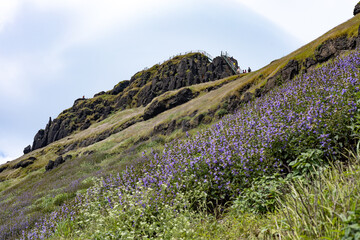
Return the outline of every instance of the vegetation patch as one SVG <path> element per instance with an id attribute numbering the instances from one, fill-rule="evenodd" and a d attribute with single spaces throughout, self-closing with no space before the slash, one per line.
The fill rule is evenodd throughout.
<path id="1" fill-rule="evenodd" d="M 228 115 L 210 128 L 181 140 L 177 140 L 165 146 L 163 152 L 153 151 L 144 154 L 140 164 L 131 166 L 119 174 L 105 177 L 95 182 L 95 186 L 89 189 L 86 194 L 79 195 L 67 211 L 60 211 L 56 216 L 39 223 L 40 228 L 34 228 L 24 236 L 44 234 L 48 236 L 58 231 L 56 227 L 71 218 L 72 229 L 71 238 L 164 238 L 172 236 L 182 236 L 193 239 L 196 234 L 191 226 L 193 222 L 201 225 L 198 219 L 211 219 L 210 213 L 220 216 L 228 204 L 234 204 L 235 208 L 244 212 L 248 206 L 252 206 L 254 211 L 262 214 L 271 213 L 277 208 L 286 209 L 282 203 L 297 204 L 293 209 L 298 209 L 299 213 L 290 216 L 298 219 L 306 214 L 311 218 L 302 221 L 305 225 L 298 229 L 293 226 L 301 226 L 289 217 L 272 225 L 279 228 L 266 228 L 265 224 L 260 232 L 252 234 L 258 237 L 262 234 L 276 235 L 285 233 L 296 238 L 296 234 L 314 237 L 327 236 L 320 226 L 312 227 L 314 212 L 306 206 L 314 206 L 313 210 L 321 208 L 311 192 L 307 192 L 307 187 L 297 188 L 303 180 L 289 180 L 293 185 L 276 180 L 286 176 L 294 178 L 308 174 L 311 167 L 321 173 L 327 169 L 320 167 L 330 160 L 344 160 L 343 149 L 352 147 L 354 142 L 348 138 L 352 133 L 348 127 L 357 111 L 357 93 L 359 89 L 359 75 L 360 53 L 353 53 L 315 71 L 284 84 L 264 97 L 256 99 L 247 104 L 234 115 Z M 304 205 L 295 194 L 300 189 L 309 198 Z M 328 208 L 324 208 L 324 220 L 336 215 L 328 215 Z M 332 191 L 323 190 L 324 198 L 330 198 Z M 279 198 L 282 192 L 292 192 L 285 199 Z M 252 190 L 262 189 L 257 196 L 252 195 Z M 269 183 L 269 188 L 264 188 L 265 183 Z M 310 180 L 317 179 L 314 175 Z M 296 201 L 291 200 L 295 196 Z"/>

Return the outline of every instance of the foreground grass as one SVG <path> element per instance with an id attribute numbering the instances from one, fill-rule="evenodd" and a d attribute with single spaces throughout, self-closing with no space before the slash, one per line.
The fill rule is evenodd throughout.
<path id="1" fill-rule="evenodd" d="M 347 164 L 338 163 L 320 172 L 310 174 L 305 178 L 287 178 L 283 190 L 286 189 L 286 193 L 277 194 L 275 203 L 276 207 L 274 211 L 263 214 L 256 214 L 250 211 L 241 211 L 235 203 L 221 219 L 209 219 L 196 227 L 196 231 L 199 238 L 212 239 L 358 239 L 360 232 L 360 228 L 359 221 L 360 217 L 358 204 L 360 197 L 360 153 L 351 158 Z M 267 202 L 264 195 L 263 203 Z"/>

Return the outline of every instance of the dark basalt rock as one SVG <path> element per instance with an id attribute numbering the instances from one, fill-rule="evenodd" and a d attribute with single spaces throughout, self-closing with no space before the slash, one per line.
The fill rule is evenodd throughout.
<path id="1" fill-rule="evenodd" d="M 299 72 L 299 62 L 295 60 L 290 60 L 286 66 L 282 69 L 281 73 L 281 77 L 284 82 L 288 81 L 294 78 Z"/>
<path id="2" fill-rule="evenodd" d="M 326 61 L 334 57 L 340 53 L 340 51 L 346 50 L 350 50 L 355 49 L 355 48 L 357 44 L 357 39 L 355 38 L 347 38 L 347 36 L 342 36 L 337 38 L 328 40 L 323 43 L 319 46 L 318 47 L 315 52 L 315 58 L 318 63 L 321 63 Z"/>
<path id="3" fill-rule="evenodd" d="M 65 162 L 65 161 L 62 156 L 60 156 L 57 158 L 56 159 L 54 162 L 54 168 L 60 165 Z"/>
<path id="4" fill-rule="evenodd" d="M 122 92 L 123 92 L 125 88 L 129 86 L 130 82 L 131 81 L 126 80 L 124 81 L 123 81 L 114 86 L 114 87 L 110 92 L 109 90 L 109 94 L 113 95 L 117 95 Z"/>
<path id="5" fill-rule="evenodd" d="M 61 156 L 57 157 L 55 161 L 49 160 L 48 164 L 45 167 L 46 172 L 51 170 L 57 167 L 65 162 L 66 160 L 71 159 L 71 155 L 67 155 L 65 158 L 65 159 Z"/>
<path id="6" fill-rule="evenodd" d="M 50 159 L 48 163 L 45 167 L 46 172 L 52 170 L 54 167 L 54 161 L 51 160 Z"/>
<path id="7" fill-rule="evenodd" d="M 154 117 L 159 114 L 167 110 L 182 104 L 191 100 L 194 96 L 192 92 L 189 88 L 187 88 L 180 90 L 177 94 L 165 99 L 164 99 L 160 101 L 156 100 L 151 104 L 148 107 L 145 111 L 143 116 L 144 120 L 147 120 Z"/>
<path id="8" fill-rule="evenodd" d="M 355 7 L 353 13 L 354 16 L 360 13 L 360 1 Z"/>
<path id="9" fill-rule="evenodd" d="M 26 154 L 31 152 L 31 145 L 28 145 L 28 146 L 24 148 L 23 153 Z"/>
<path id="10" fill-rule="evenodd" d="M 7 167 L 0 167 L 0 173 L 7 169 Z"/>
<path id="11" fill-rule="evenodd" d="M 21 167 L 24 168 L 32 164 L 33 164 L 36 159 L 35 157 L 30 157 L 30 158 L 23 160 L 22 160 L 13 166 L 13 169 L 17 169 Z"/>
<path id="12" fill-rule="evenodd" d="M 304 65 L 306 69 L 307 69 L 317 64 L 317 62 L 314 58 L 310 57 L 308 58 L 306 58 L 305 61 Z"/>
<path id="13" fill-rule="evenodd" d="M 300 65 L 298 61 L 296 60 L 290 60 L 285 67 L 280 70 L 272 77 L 268 79 L 263 91 L 262 90 L 258 90 L 256 94 L 260 95 L 264 92 L 266 92 L 278 85 L 280 85 L 284 82 L 288 81 L 292 79 L 298 74 L 299 74 L 300 69 Z M 248 101 L 252 97 L 248 96 L 244 96 L 244 101 Z"/>

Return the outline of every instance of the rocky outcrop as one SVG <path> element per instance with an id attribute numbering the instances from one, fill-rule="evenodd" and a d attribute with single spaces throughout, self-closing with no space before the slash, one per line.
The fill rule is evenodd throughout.
<path id="1" fill-rule="evenodd" d="M 76 100 L 71 108 L 64 111 L 54 120 L 50 118 L 48 123 L 45 128 L 38 131 L 34 138 L 31 150 L 35 150 L 44 147 L 53 142 L 68 136 L 74 132 L 80 130 L 85 130 L 92 124 L 100 121 L 106 118 L 110 114 L 115 111 L 128 108 L 143 106 L 147 106 L 155 98 L 168 91 L 179 89 L 191 85 L 220 79 L 234 74 L 223 57 L 217 57 L 211 62 L 208 57 L 200 53 L 193 53 L 185 55 L 176 57 L 160 65 L 156 65 L 149 69 L 144 70 L 137 73 L 129 80 L 119 82 L 112 90 L 95 94 L 94 98 L 87 99 L 83 97 Z M 168 99 L 165 109 L 184 103 L 184 101 L 188 101 L 191 97 L 186 95 L 186 92 L 181 92 L 178 96 L 173 99 Z M 148 109 L 145 118 L 146 119 L 163 111 L 163 106 L 164 102 L 158 102 Z M 231 61 L 237 66 L 237 61 L 231 57 Z M 97 141 L 99 139 L 93 139 L 91 142 Z"/>
<path id="2" fill-rule="evenodd" d="M 360 13 L 360 1 L 355 7 L 353 12 L 354 16 Z"/>
<path id="3" fill-rule="evenodd" d="M 124 81 L 123 81 L 114 86 L 114 87 L 111 91 L 107 92 L 111 95 L 116 95 L 124 91 L 125 88 L 129 86 L 130 81 L 126 80 Z M 103 94 L 106 92 L 102 92 Z"/>
<path id="4" fill-rule="evenodd" d="M 48 164 L 45 167 L 46 172 L 51 170 L 55 168 L 64 163 L 68 160 L 72 158 L 71 155 L 67 155 L 67 157 L 66 155 L 64 159 L 62 156 L 57 157 L 55 161 L 49 160 Z"/>
<path id="5" fill-rule="evenodd" d="M 133 104 L 135 106 L 145 106 L 151 102 L 156 97 L 166 92 L 188 86 L 200 83 L 217 80 L 225 77 L 233 75 L 232 71 L 226 62 L 222 57 L 216 57 L 211 63 L 205 55 L 199 53 L 195 53 L 185 57 L 181 56 L 168 61 L 161 65 L 156 65 L 150 69 L 145 71 L 139 72 L 132 77 L 128 89 L 133 89 L 130 91 L 126 91 L 126 94 L 119 96 L 117 106 L 124 108 L 129 105 Z M 231 60 L 237 65 L 237 61 L 232 58 Z"/>
<path id="6" fill-rule="evenodd" d="M 75 101 L 73 107 L 62 112 L 57 118 L 53 120 L 50 118 L 48 123 L 45 128 L 38 131 L 34 138 L 32 150 L 35 150 L 46 146 L 51 143 L 70 135 L 72 133 L 77 130 L 85 130 L 94 122 L 100 121 L 106 118 L 113 110 L 113 108 L 108 100 L 99 97 L 94 99 L 84 99 L 80 98 Z"/>
<path id="7" fill-rule="evenodd" d="M 355 49 L 357 42 L 356 38 L 349 38 L 346 36 L 342 36 L 337 38 L 328 40 L 323 43 L 319 46 L 317 48 L 315 52 L 315 63 L 313 60 L 313 64 L 317 63 L 321 63 L 326 61 L 334 57 L 344 50 L 350 50 Z"/>
<path id="8" fill-rule="evenodd" d="M 31 152 L 31 145 L 28 145 L 28 146 L 24 148 L 23 153 L 26 154 L 30 152 Z"/>
<path id="9" fill-rule="evenodd" d="M 0 173 L 6 170 L 7 168 L 5 165 L 4 167 L 0 167 Z"/>
<path id="10" fill-rule="evenodd" d="M 296 60 L 290 60 L 284 68 L 283 68 L 279 71 L 272 77 L 269 78 L 265 86 L 265 87 L 264 91 L 268 91 L 277 85 L 281 85 L 284 82 L 288 81 L 292 79 L 299 73 L 300 69 L 300 65 L 298 61 Z M 246 96 L 247 100 L 249 100 L 249 96 Z"/>
<path id="11" fill-rule="evenodd" d="M 23 160 L 22 160 L 13 166 L 13 169 L 24 168 L 32 164 L 33 164 L 36 159 L 35 157 L 30 157 L 30 158 Z"/>
<path id="12" fill-rule="evenodd" d="M 145 111 L 143 116 L 144 120 L 147 120 L 154 117 L 159 114 L 167 110 L 187 102 L 192 99 L 195 96 L 189 88 L 184 88 L 174 95 L 171 95 L 170 97 L 160 100 L 156 100 L 149 105 Z"/>

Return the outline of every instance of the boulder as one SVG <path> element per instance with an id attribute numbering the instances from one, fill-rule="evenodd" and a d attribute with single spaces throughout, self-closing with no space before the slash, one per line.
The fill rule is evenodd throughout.
<path id="1" fill-rule="evenodd" d="M 297 60 L 290 60 L 287 64 L 281 71 L 281 76 L 283 81 L 288 81 L 294 78 L 299 72 L 299 64 Z"/>
<path id="2" fill-rule="evenodd" d="M 22 167 L 20 168 L 24 168 L 32 164 L 33 164 L 36 159 L 35 157 L 30 157 L 24 160 L 22 160 L 13 166 L 13 169 L 16 169 Z"/>
<path id="3" fill-rule="evenodd" d="M 354 16 L 360 13 L 360 1 L 355 7 L 353 13 Z"/>
<path id="4" fill-rule="evenodd" d="M 54 161 L 51 160 L 50 159 L 48 163 L 45 167 L 46 172 L 52 170 L 54 167 Z"/>
<path id="5" fill-rule="evenodd" d="M 31 145 L 28 145 L 28 146 L 24 148 L 23 153 L 26 154 L 31 152 Z"/>
<path id="6" fill-rule="evenodd" d="M 44 129 L 40 129 L 36 135 L 35 135 L 32 147 L 32 150 L 35 150 L 43 147 L 46 146 L 47 140 L 45 136 L 47 135 L 45 135 L 45 131 Z"/>
<path id="7" fill-rule="evenodd" d="M 60 165 L 65 162 L 65 161 L 62 156 L 60 156 L 57 158 L 56 159 L 54 162 L 54 168 Z"/>
<path id="8" fill-rule="evenodd" d="M 46 172 L 51 170 L 57 167 L 65 162 L 64 158 L 61 156 L 59 156 L 55 161 L 49 160 L 48 164 L 45 167 Z M 70 158 L 67 155 L 66 159 Z"/>

